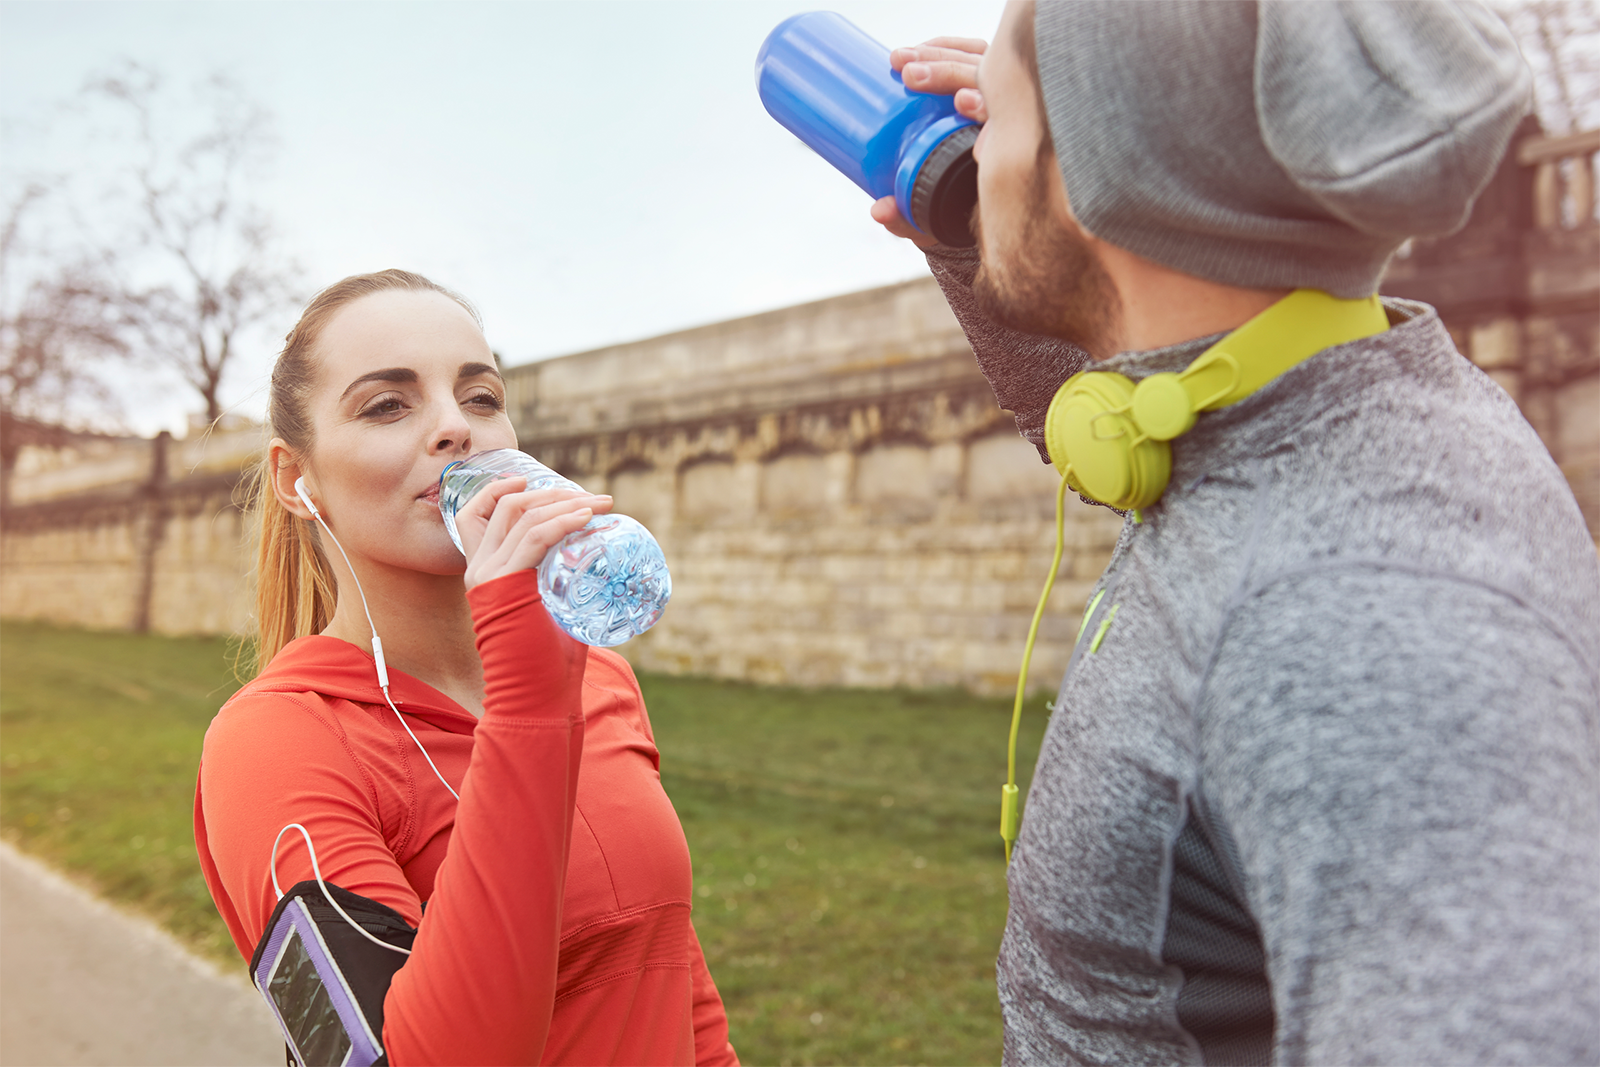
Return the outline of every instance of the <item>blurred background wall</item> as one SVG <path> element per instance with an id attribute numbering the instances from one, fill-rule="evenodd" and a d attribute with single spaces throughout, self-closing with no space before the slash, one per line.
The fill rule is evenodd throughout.
<path id="1" fill-rule="evenodd" d="M 964 687 L 986 693 L 1008 688 L 1052 546 L 1054 476 L 999 409 L 934 281 L 926 278 L 508 369 L 511 411 L 524 449 L 594 490 L 608 492 L 659 536 L 674 572 L 674 602 L 659 626 L 621 650 L 646 669 L 777 683 Z M 186 633 L 246 632 L 250 627 L 249 539 L 241 509 L 246 471 L 262 445 L 261 427 L 224 419 L 181 440 L 86 434 L 7 415 L 12 457 L 0 521 L 0 615 L 82 625 Z M 1594 165 L 1600 130 L 1548 138 L 1530 119 L 1463 232 L 1407 248 L 1393 263 L 1383 290 L 1435 304 L 1463 352 L 1512 395 L 1566 474 L 1592 533 L 1600 538 L 1600 236 L 1595 210 Z M 1108 559 L 1120 522 L 1109 510 L 1070 503 L 1066 552 L 1040 646 L 1037 678 L 1057 676 L 1087 590 Z"/>

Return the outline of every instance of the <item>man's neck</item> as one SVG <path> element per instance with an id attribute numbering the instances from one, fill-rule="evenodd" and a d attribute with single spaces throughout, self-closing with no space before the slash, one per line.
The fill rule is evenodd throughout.
<path id="1" fill-rule="evenodd" d="M 1290 289 L 1247 289 L 1212 282 L 1165 267 L 1117 247 L 1091 238 L 1102 262 L 1118 291 L 1122 314 L 1114 351 L 1143 351 L 1234 330 L 1289 293 Z"/>

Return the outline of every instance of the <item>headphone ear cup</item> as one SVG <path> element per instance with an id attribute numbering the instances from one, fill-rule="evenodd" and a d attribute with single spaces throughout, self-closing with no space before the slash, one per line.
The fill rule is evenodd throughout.
<path id="1" fill-rule="evenodd" d="M 1143 436 L 1129 412 L 1135 386 L 1128 377 L 1111 372 L 1080 372 L 1065 382 L 1052 401 L 1046 417 L 1045 432 L 1046 447 L 1057 470 L 1066 473 L 1070 466 L 1069 485 L 1092 499 L 1124 510 L 1148 506 L 1158 500 L 1170 476 L 1170 445 Z"/>

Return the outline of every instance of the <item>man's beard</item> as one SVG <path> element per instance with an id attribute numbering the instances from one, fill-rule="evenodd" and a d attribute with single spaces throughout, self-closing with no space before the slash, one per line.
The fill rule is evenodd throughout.
<path id="1" fill-rule="evenodd" d="M 1063 382 L 1095 359 L 1113 355 L 1115 325 L 1120 317 L 1120 299 L 1110 278 L 1077 228 L 1053 225 L 1047 202 L 1049 170 L 1055 166 L 1054 152 L 1041 152 L 1040 164 L 1027 192 L 1027 230 L 1015 254 L 1005 261 L 983 243 L 981 213 L 975 207 L 971 228 L 977 237 L 981 260 L 972 288 L 980 311 L 994 324 L 1037 337 L 1037 341 L 1014 337 L 1004 344 L 974 346 L 978 362 L 1001 407 L 1014 413 L 1020 435 L 1036 446 L 1044 462 L 1052 462 L 1045 444 L 1044 428 L 1049 405 Z"/>
<path id="2" fill-rule="evenodd" d="M 1105 359 L 1114 353 L 1114 330 L 1120 312 L 1119 297 L 1111 279 L 1076 225 L 1056 226 L 1048 206 L 1048 182 L 1055 165 L 1054 153 L 1040 152 L 1039 165 L 1028 184 L 1024 233 L 1005 259 L 984 244 L 981 211 L 974 209 L 972 224 L 982 259 L 972 287 L 980 309 L 995 324 L 1017 331 L 1061 339 L 1086 350 L 1093 359 Z"/>

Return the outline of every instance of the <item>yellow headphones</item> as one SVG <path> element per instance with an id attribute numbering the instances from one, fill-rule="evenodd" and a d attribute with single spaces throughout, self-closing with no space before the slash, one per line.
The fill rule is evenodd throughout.
<path id="1" fill-rule="evenodd" d="M 1170 441 L 1191 429 L 1199 412 L 1216 410 L 1242 400 L 1302 361 L 1327 348 L 1387 330 L 1387 317 L 1376 295 L 1357 300 L 1343 300 L 1314 289 L 1298 289 L 1283 298 L 1208 349 L 1181 373 L 1158 373 L 1135 383 L 1121 374 L 1101 371 L 1080 372 L 1067 380 L 1054 397 L 1046 416 L 1045 442 L 1053 463 L 1072 489 L 1124 511 L 1150 506 L 1160 498 L 1171 474 Z"/>
<path id="2" fill-rule="evenodd" d="M 1008 754 L 1008 779 L 1002 790 L 1001 832 L 1008 861 L 1020 828 L 1019 792 L 1015 783 L 1016 748 L 1028 669 L 1037 631 L 1064 549 L 1064 491 L 1069 488 L 1104 504 L 1135 512 L 1158 501 L 1171 475 L 1171 440 L 1191 430 L 1200 412 L 1213 411 L 1242 400 L 1288 370 L 1324 349 L 1384 332 L 1389 322 L 1377 295 L 1355 300 L 1340 299 L 1318 290 L 1298 288 L 1207 349 L 1181 373 L 1157 373 L 1137 382 L 1114 372 L 1088 371 L 1075 374 L 1060 387 L 1047 412 L 1044 438 L 1052 462 L 1063 478 L 1057 492 L 1055 556 L 1028 633 L 1016 693 Z"/>

